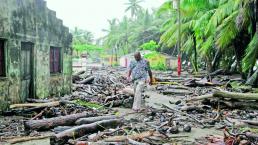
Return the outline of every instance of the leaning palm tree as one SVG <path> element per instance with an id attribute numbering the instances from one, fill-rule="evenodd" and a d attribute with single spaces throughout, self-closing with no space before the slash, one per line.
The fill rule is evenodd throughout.
<path id="1" fill-rule="evenodd" d="M 142 7 L 140 5 L 141 2 L 143 2 L 143 0 L 129 0 L 129 2 L 125 4 L 128 6 L 125 11 L 127 12 L 130 11 L 131 13 L 131 17 L 134 17 L 132 18 L 136 17 L 137 13 L 141 11 L 142 9 Z"/>

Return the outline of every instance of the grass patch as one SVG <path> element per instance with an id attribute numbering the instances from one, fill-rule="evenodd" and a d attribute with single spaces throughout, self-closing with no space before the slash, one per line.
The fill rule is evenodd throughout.
<path id="1" fill-rule="evenodd" d="M 79 100 L 74 100 L 73 102 L 81 106 L 93 109 L 97 109 L 98 110 L 103 108 L 105 106 L 99 105 L 101 104 L 89 102 L 78 99 Z"/>
<path id="2" fill-rule="evenodd" d="M 250 131 L 253 133 L 254 133 L 258 134 L 258 129 L 254 128 L 246 127 L 242 127 L 244 128 L 240 128 L 240 130 L 241 132 Z"/>

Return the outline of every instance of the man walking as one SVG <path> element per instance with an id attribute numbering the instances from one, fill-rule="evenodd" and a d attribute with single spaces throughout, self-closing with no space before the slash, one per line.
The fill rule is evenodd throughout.
<path id="1" fill-rule="evenodd" d="M 142 58 L 140 52 L 136 52 L 134 55 L 135 61 L 131 61 L 130 63 L 128 75 L 128 80 L 132 79 L 131 80 L 134 84 L 134 99 L 133 108 L 131 108 L 135 111 L 139 111 L 141 108 L 142 95 L 144 87 L 148 80 L 148 74 L 149 76 L 149 83 L 151 86 L 152 82 L 152 74 L 149 63 L 148 61 Z M 132 78 L 129 77 L 133 76 L 132 77 Z"/>

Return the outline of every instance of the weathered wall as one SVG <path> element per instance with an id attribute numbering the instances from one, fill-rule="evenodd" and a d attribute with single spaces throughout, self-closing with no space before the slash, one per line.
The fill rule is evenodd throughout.
<path id="1" fill-rule="evenodd" d="M 72 70 L 71 51 L 70 47 L 71 41 L 71 36 L 68 28 L 64 27 L 62 21 L 56 18 L 56 15 L 54 11 L 50 10 L 46 7 L 46 2 L 42 0 L 0 0 L 0 38 L 6 39 L 6 69 L 7 73 L 6 78 L 0 78 L 0 104 L 4 104 L 4 102 L 11 103 L 16 103 L 25 101 L 26 98 L 21 98 L 21 66 L 20 68 L 21 60 L 21 42 L 32 42 L 34 46 L 33 48 L 34 76 L 35 98 L 43 98 L 55 95 L 56 97 L 60 94 L 70 93 L 71 89 L 71 76 Z M 62 48 L 62 73 L 52 75 L 50 72 L 49 60 L 50 46 L 53 46 Z M 4 105 L 0 105 L 1 109 Z"/>

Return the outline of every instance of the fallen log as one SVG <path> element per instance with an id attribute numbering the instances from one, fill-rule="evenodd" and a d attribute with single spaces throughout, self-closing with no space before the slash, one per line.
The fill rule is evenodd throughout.
<path id="1" fill-rule="evenodd" d="M 57 98 L 51 99 L 37 99 L 27 98 L 26 100 L 31 103 L 47 103 L 51 102 L 58 101 Z"/>
<path id="2" fill-rule="evenodd" d="M 214 97 L 223 98 L 239 99 L 242 100 L 258 100 L 258 93 L 237 93 L 233 92 L 219 91 L 215 91 L 213 94 Z"/>
<path id="3" fill-rule="evenodd" d="M 33 108 L 28 108 L 24 109 L 26 108 L 18 109 L 13 109 L 8 111 L 4 111 L 2 115 L 6 116 L 21 115 L 26 115 L 33 112 L 39 112 L 46 107 L 31 107 Z"/>
<path id="4" fill-rule="evenodd" d="M 94 115 L 94 114 L 87 113 L 85 112 L 86 113 L 81 113 L 69 115 L 60 117 L 56 117 L 47 119 L 39 120 L 30 120 L 25 122 L 24 125 L 26 130 L 47 130 L 57 126 L 66 126 L 73 125 L 77 119 L 78 120 L 79 118 L 90 117 Z"/>
<path id="5" fill-rule="evenodd" d="M 95 77 L 93 76 L 91 76 L 79 82 L 79 84 L 90 84 L 94 81 Z"/>
<path id="6" fill-rule="evenodd" d="M 107 116 L 98 116 L 96 117 L 82 118 L 79 119 L 74 123 L 78 125 L 87 124 L 93 123 L 99 121 L 105 120 L 116 119 L 117 117 L 118 116 L 111 115 Z"/>
<path id="7" fill-rule="evenodd" d="M 70 144 L 81 145 L 124 145 L 124 143 L 114 142 L 95 142 L 81 141 L 76 141 L 78 142 L 73 142 Z"/>
<path id="8" fill-rule="evenodd" d="M 10 107 L 11 109 L 16 108 L 31 107 L 53 107 L 61 105 L 60 104 L 60 102 L 58 101 L 54 101 L 56 102 L 41 103 L 32 103 L 18 104 L 14 104 L 10 105 Z"/>
<path id="9" fill-rule="evenodd" d="M 234 92 L 220 91 L 216 91 L 212 94 L 209 94 L 196 97 L 190 99 L 187 101 L 196 101 L 200 100 L 207 99 L 215 97 L 220 98 L 229 98 L 233 99 L 246 100 L 258 100 L 258 93 L 238 93 Z"/>
<path id="10" fill-rule="evenodd" d="M 161 92 L 165 95 L 173 95 L 175 94 L 188 95 L 193 93 L 188 90 L 178 89 L 168 89 L 170 90 L 165 90 Z"/>
<path id="11" fill-rule="evenodd" d="M 240 108 L 245 109 L 250 109 L 250 108 L 254 109 L 258 109 L 258 106 L 256 101 L 237 101 L 239 102 L 233 101 L 227 101 L 223 100 L 221 101 L 220 102 L 220 103 L 226 105 L 226 107 L 228 107 L 234 109 Z"/>
<path id="12" fill-rule="evenodd" d="M 207 95 L 203 95 L 196 97 L 191 98 L 186 101 L 186 102 L 197 101 L 211 98 L 213 97 L 213 94 L 205 94 Z"/>
<path id="13" fill-rule="evenodd" d="M 41 136 L 29 137 L 17 137 L 13 139 L 7 140 L 5 140 L 9 143 L 14 144 L 22 142 L 34 140 L 38 140 L 52 137 L 54 135 L 49 135 L 45 136 Z"/>
<path id="14" fill-rule="evenodd" d="M 189 106 L 183 106 L 179 109 L 182 111 L 191 112 L 189 111 L 194 111 L 194 110 L 198 112 L 203 112 L 201 113 L 205 112 L 206 109 L 203 108 L 210 108 L 208 106 L 202 105 L 197 106 L 195 105 L 191 105 Z"/>
<path id="15" fill-rule="evenodd" d="M 110 120 L 104 120 L 96 122 L 90 124 L 86 124 L 82 125 L 66 130 L 55 135 L 56 140 L 67 139 L 67 138 L 78 137 L 82 136 L 89 133 L 92 133 L 103 130 L 107 128 L 117 127 L 118 126 L 122 124 L 122 119 L 112 119 Z"/>
<path id="16" fill-rule="evenodd" d="M 145 132 L 137 134 L 136 134 L 125 136 L 115 136 L 104 139 L 105 142 L 123 142 L 127 140 L 127 138 L 129 138 L 135 140 L 142 140 L 144 138 L 149 137 L 153 135 L 155 131 L 153 130 Z"/>
<path id="17" fill-rule="evenodd" d="M 238 125 L 240 124 L 241 125 L 246 124 L 244 125 L 249 125 L 258 126 L 258 121 L 249 120 L 245 120 L 235 119 L 227 117 L 226 119 L 228 119 L 226 120 L 232 123 L 234 123 Z"/>

